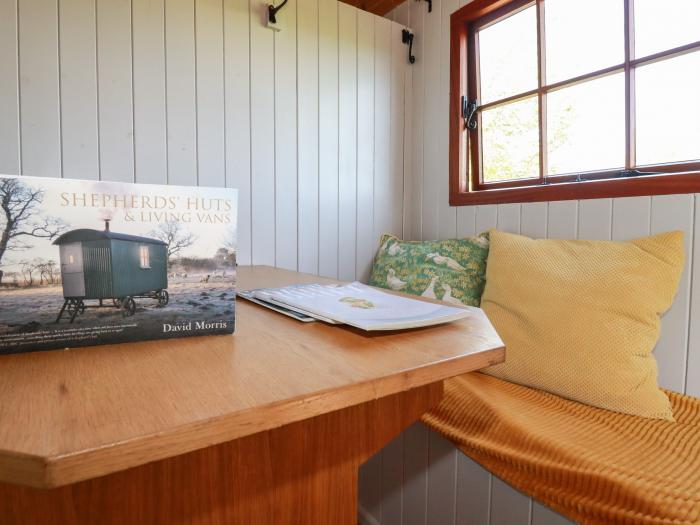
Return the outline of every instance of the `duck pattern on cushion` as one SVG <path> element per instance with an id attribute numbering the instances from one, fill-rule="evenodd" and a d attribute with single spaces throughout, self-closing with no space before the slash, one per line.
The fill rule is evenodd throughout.
<path id="1" fill-rule="evenodd" d="M 369 281 L 370 285 L 441 300 L 458 305 L 479 306 L 485 283 L 486 264 L 489 246 L 488 232 L 476 237 L 433 241 L 403 241 L 392 235 L 385 235 L 381 238 L 380 247 L 375 257 Z"/>

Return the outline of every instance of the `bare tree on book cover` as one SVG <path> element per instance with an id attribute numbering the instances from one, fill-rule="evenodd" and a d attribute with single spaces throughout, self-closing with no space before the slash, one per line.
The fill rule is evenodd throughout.
<path id="1" fill-rule="evenodd" d="M 172 263 L 172 258 L 186 248 L 194 244 L 196 240 L 196 236 L 183 230 L 181 224 L 176 221 L 168 221 L 161 224 L 154 230 L 150 232 L 151 236 L 166 243 L 167 247 L 168 266 L 170 267 Z"/>
<path id="2" fill-rule="evenodd" d="M 53 239 L 67 227 L 61 219 L 50 217 L 37 218 L 35 212 L 43 201 L 44 194 L 42 190 L 31 189 L 19 179 L 13 178 L 2 178 L 0 182 L 0 204 L 3 214 L 0 220 L 0 284 L 3 278 L 2 261 L 7 252 L 28 249 L 32 247 L 27 241 L 32 238 Z"/>

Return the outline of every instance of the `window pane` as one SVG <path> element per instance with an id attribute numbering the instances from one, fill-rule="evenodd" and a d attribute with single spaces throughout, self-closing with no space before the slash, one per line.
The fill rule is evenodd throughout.
<path id="1" fill-rule="evenodd" d="M 700 98 L 698 94 L 700 83 L 700 51 L 637 68 L 635 81 L 636 87 L 636 152 L 637 164 L 655 164 L 700 159 Z"/>
<path id="2" fill-rule="evenodd" d="M 538 76 L 537 59 L 537 31 L 535 6 L 533 6 L 479 31 L 478 35 L 479 45 L 480 99 L 483 104 L 536 88 Z"/>
<path id="3" fill-rule="evenodd" d="M 547 138 L 548 174 L 553 175 L 623 167 L 625 155 L 625 122 L 624 73 L 620 73 L 582 83 L 550 93 L 547 97 Z"/>
<path id="4" fill-rule="evenodd" d="M 547 0 L 544 4 L 545 15 L 546 65 L 546 83 L 549 84 L 595 71 L 624 62 L 624 0 L 587 0 L 583 2 L 573 2 L 569 0 Z"/>
<path id="5" fill-rule="evenodd" d="M 638 58 L 700 40 L 700 0 L 667 0 L 663 2 L 656 0 L 635 0 L 634 7 L 635 29 L 635 57 Z"/>
<path id="6" fill-rule="evenodd" d="M 538 104 L 536 96 L 530 98 L 483 111 L 481 116 L 482 134 L 482 156 L 483 182 L 491 182 L 527 178 L 539 176 L 539 149 Z"/>

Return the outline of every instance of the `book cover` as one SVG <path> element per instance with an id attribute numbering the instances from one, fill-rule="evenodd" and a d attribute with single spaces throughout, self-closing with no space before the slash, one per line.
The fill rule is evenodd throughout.
<path id="1" fill-rule="evenodd" d="M 235 326 L 236 243 L 237 231 L 237 193 L 235 189 L 167 186 L 0 175 L 0 354 L 156 339 L 234 333 Z"/>

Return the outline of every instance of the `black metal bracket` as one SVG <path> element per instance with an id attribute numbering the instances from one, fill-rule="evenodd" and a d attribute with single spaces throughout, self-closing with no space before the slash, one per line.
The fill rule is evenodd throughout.
<path id="1" fill-rule="evenodd" d="M 412 52 L 413 41 L 415 35 L 406 29 L 402 29 L 402 43 L 408 44 L 409 48 L 408 53 L 408 59 L 409 63 L 414 64 L 416 59 Z"/>
<path id="2" fill-rule="evenodd" d="M 643 172 L 636 169 L 631 169 L 629 170 L 622 170 L 620 173 L 620 177 L 633 177 L 649 175 L 659 175 L 664 173 L 662 172 Z"/>
<path id="3" fill-rule="evenodd" d="M 275 24 L 277 23 L 276 14 L 287 4 L 288 0 L 284 0 L 280 5 L 276 6 L 272 4 L 268 5 L 268 19 L 270 23 Z"/>
<path id="4" fill-rule="evenodd" d="M 472 131 L 477 130 L 478 122 L 476 118 L 476 112 L 478 108 L 478 103 L 476 100 L 468 101 L 466 97 L 462 95 L 461 100 L 461 116 L 464 120 L 464 125 L 465 129 Z"/>

